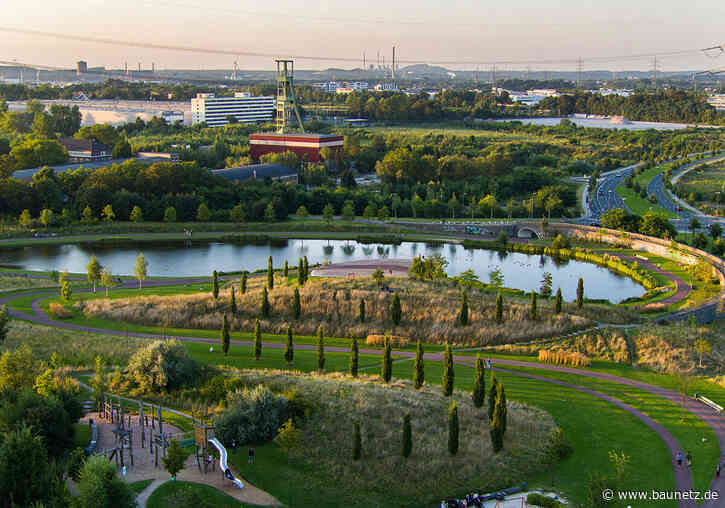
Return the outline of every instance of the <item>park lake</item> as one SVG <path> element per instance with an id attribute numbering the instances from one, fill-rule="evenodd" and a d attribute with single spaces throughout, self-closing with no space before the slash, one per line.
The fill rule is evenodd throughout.
<path id="1" fill-rule="evenodd" d="M 403 242 L 397 245 L 387 244 L 364 244 L 353 241 L 312 239 L 276 240 L 245 244 L 212 242 L 146 242 L 138 244 L 131 242 L 120 245 L 78 244 L 50 245 L 4 248 L 0 250 L 0 266 L 29 270 L 47 271 L 52 270 L 84 273 L 90 257 L 95 254 L 102 265 L 108 267 L 114 275 L 132 275 L 138 252 L 143 252 L 148 264 L 148 275 L 160 277 L 182 277 L 209 276 L 213 271 L 226 272 L 253 271 L 266 268 L 268 256 L 272 256 L 274 267 L 281 267 L 286 260 L 290 266 L 295 266 L 301 256 L 307 256 L 309 264 L 381 259 L 411 259 L 416 256 L 439 254 L 448 261 L 447 272 L 449 276 L 455 276 L 469 269 L 473 270 L 483 282 L 488 282 L 490 272 L 499 269 L 504 274 L 504 286 L 525 291 L 539 290 L 544 272 L 551 272 L 554 290 L 560 287 L 566 301 L 575 300 L 577 282 L 580 276 L 585 280 L 588 298 L 608 300 L 617 303 L 627 298 L 639 296 L 645 292 L 643 287 L 629 278 L 614 273 L 607 268 L 575 260 L 556 260 L 551 257 L 480 249 L 468 249 L 456 244 L 430 244 L 422 242 Z"/>

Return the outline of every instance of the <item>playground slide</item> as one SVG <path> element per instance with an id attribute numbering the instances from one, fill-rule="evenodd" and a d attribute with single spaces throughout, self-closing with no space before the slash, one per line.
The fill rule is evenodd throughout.
<path id="1" fill-rule="evenodd" d="M 227 452 L 225 447 L 215 438 L 211 438 L 208 442 L 216 447 L 220 455 L 219 460 L 219 464 L 221 469 L 224 473 L 225 477 L 230 480 L 239 488 L 243 488 L 243 483 L 239 479 L 234 477 L 232 473 L 227 464 Z"/>

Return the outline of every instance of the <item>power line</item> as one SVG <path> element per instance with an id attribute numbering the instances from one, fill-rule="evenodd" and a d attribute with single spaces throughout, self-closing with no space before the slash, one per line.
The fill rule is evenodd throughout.
<path id="1" fill-rule="evenodd" d="M 127 41 L 106 38 L 41 31 L 21 28 L 0 26 L 0 32 L 4 32 L 36 36 L 49 37 L 58 39 L 128 47 L 207 54 L 269 58 L 274 59 L 285 52 L 271 53 L 248 51 L 242 51 L 234 49 L 216 49 L 173 45 L 147 42 Z M 419 59 L 396 59 L 396 63 L 409 64 L 479 65 L 542 65 L 565 64 L 578 64 L 580 58 L 570 59 L 502 60 L 489 61 L 483 60 L 462 60 L 443 58 L 421 58 Z M 612 56 L 592 56 L 580 59 L 589 63 L 602 63 L 650 59 L 654 57 L 669 57 L 699 54 L 701 49 L 684 50 Z M 289 56 L 294 59 L 327 62 L 342 62 L 359 63 L 359 57 L 349 57 L 299 54 Z"/>

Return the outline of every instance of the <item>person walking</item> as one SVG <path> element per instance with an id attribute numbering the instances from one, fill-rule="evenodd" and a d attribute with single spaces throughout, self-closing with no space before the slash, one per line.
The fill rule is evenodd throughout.
<path id="1" fill-rule="evenodd" d="M 682 466 L 683 456 L 681 452 L 678 452 L 676 457 L 677 463 L 678 466 Z"/>
<path id="2" fill-rule="evenodd" d="M 692 454 L 688 451 L 686 456 L 687 460 L 687 464 L 688 468 L 691 467 L 692 463 Z"/>
<path id="3" fill-rule="evenodd" d="M 248 453 L 248 464 L 253 464 L 254 460 L 255 451 L 254 448 L 250 447 Z"/>
<path id="4" fill-rule="evenodd" d="M 716 467 L 716 477 L 718 478 L 720 477 L 721 469 L 721 465 L 718 461 L 718 463 Z"/>

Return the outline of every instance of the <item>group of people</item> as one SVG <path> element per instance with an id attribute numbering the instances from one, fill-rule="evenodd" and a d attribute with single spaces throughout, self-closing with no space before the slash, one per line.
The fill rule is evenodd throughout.
<path id="1" fill-rule="evenodd" d="M 680 452 L 678 452 L 676 457 L 677 465 L 682 467 L 683 463 L 683 454 Z M 687 465 L 688 469 L 692 464 L 692 456 L 690 452 L 688 451 L 686 455 Z"/>
<path id="2" fill-rule="evenodd" d="M 476 493 L 471 492 L 471 493 L 466 495 L 464 499 L 454 499 L 442 501 L 440 508 L 481 508 L 484 506 L 482 498 Z"/>

